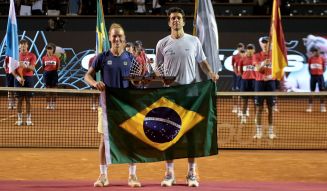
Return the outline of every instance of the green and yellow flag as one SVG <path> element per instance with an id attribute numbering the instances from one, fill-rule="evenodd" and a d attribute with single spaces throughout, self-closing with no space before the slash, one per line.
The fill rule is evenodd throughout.
<path id="1" fill-rule="evenodd" d="M 97 16 L 96 35 L 96 54 L 98 54 L 108 50 L 110 48 L 108 35 L 105 24 L 104 15 L 103 11 L 102 0 L 97 0 Z"/>
<path id="2" fill-rule="evenodd" d="M 111 163 L 151 162 L 181 158 L 210 156 L 218 153 L 217 134 L 217 130 L 215 85 L 211 80 L 188 85 L 177 86 L 166 88 L 144 89 L 118 89 L 110 88 L 106 90 L 107 94 L 106 100 L 107 106 L 108 126 Z"/>

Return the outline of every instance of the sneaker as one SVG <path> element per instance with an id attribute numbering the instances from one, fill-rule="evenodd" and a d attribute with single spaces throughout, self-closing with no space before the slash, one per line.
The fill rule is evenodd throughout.
<path id="1" fill-rule="evenodd" d="M 326 107 L 323 105 L 321 105 L 320 111 L 325 113 L 326 111 Z"/>
<path id="2" fill-rule="evenodd" d="M 9 102 L 8 107 L 9 110 L 14 109 L 14 106 L 10 103 Z"/>
<path id="3" fill-rule="evenodd" d="M 27 120 L 26 123 L 27 126 L 33 126 L 34 125 L 31 120 Z"/>
<path id="4" fill-rule="evenodd" d="M 249 109 L 247 109 L 246 114 L 247 118 L 248 117 L 250 116 Z"/>
<path id="5" fill-rule="evenodd" d="M 46 108 L 47 110 L 51 109 L 51 105 L 49 103 Z"/>
<path id="6" fill-rule="evenodd" d="M 197 179 L 197 176 L 193 174 L 188 174 L 186 177 L 186 182 L 189 187 L 198 187 L 199 185 L 199 183 Z"/>
<path id="7" fill-rule="evenodd" d="M 238 111 L 238 110 L 237 106 L 233 106 L 232 113 L 237 113 Z"/>
<path id="8" fill-rule="evenodd" d="M 245 115 L 242 115 L 241 118 L 241 122 L 239 123 L 243 124 L 246 124 L 247 120 Z"/>
<path id="9" fill-rule="evenodd" d="M 275 112 L 279 112 L 278 107 L 277 109 L 277 105 L 273 106 L 273 111 Z"/>
<path id="10" fill-rule="evenodd" d="M 261 139 L 262 137 L 262 133 L 256 133 L 253 138 L 256 139 Z"/>
<path id="11" fill-rule="evenodd" d="M 105 187 L 109 186 L 109 181 L 106 175 L 103 174 L 102 173 L 94 184 L 94 187 Z"/>
<path id="12" fill-rule="evenodd" d="M 131 187 L 141 187 L 141 184 L 138 180 L 136 175 L 130 175 L 128 179 L 128 185 Z"/>
<path id="13" fill-rule="evenodd" d="M 306 112 L 312 112 L 312 108 L 310 107 L 309 106 L 306 110 Z"/>
<path id="14" fill-rule="evenodd" d="M 169 174 L 165 175 L 164 179 L 161 183 L 161 186 L 164 187 L 170 187 L 174 184 L 176 184 L 176 182 L 175 178 L 172 174 Z"/>
<path id="15" fill-rule="evenodd" d="M 15 125 L 20 126 L 24 125 L 23 124 L 23 121 L 21 120 L 17 120 L 15 123 Z"/>
<path id="16" fill-rule="evenodd" d="M 95 111 L 97 109 L 96 104 L 93 104 L 92 106 L 92 110 Z"/>
<path id="17" fill-rule="evenodd" d="M 55 108 L 55 103 L 51 103 L 50 106 L 53 111 Z"/>
<path id="18" fill-rule="evenodd" d="M 269 139 L 274 139 L 278 137 L 273 133 L 271 133 L 268 135 Z"/>

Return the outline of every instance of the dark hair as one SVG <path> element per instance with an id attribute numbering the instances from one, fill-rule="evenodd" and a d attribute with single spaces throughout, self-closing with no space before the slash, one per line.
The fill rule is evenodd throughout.
<path id="1" fill-rule="evenodd" d="M 21 39 L 19 42 L 19 44 L 28 44 L 28 41 L 25 39 Z"/>
<path id="2" fill-rule="evenodd" d="M 311 47 L 310 50 L 310 52 L 318 52 L 320 50 L 316 47 Z"/>
<path id="3" fill-rule="evenodd" d="M 245 51 L 246 50 L 242 49 L 241 48 L 240 53 L 245 53 Z"/>
<path id="4" fill-rule="evenodd" d="M 127 42 L 126 45 L 126 47 L 134 47 L 134 43 L 132 42 Z"/>
<path id="5" fill-rule="evenodd" d="M 248 44 L 246 47 L 246 49 L 255 49 L 255 46 L 252 44 Z"/>
<path id="6" fill-rule="evenodd" d="M 244 48 L 244 44 L 242 43 L 238 43 L 237 46 L 237 48 Z"/>
<path id="7" fill-rule="evenodd" d="M 50 49 L 49 48 L 53 50 L 53 53 L 55 53 L 56 47 L 57 46 L 53 43 L 48 43 L 46 47 L 46 49 Z"/>
<path id="8" fill-rule="evenodd" d="M 169 18 L 172 13 L 181 13 L 182 15 L 183 20 L 185 20 L 185 13 L 181 8 L 177 7 L 172 7 L 168 9 L 167 14 L 168 18 L 171 19 Z"/>

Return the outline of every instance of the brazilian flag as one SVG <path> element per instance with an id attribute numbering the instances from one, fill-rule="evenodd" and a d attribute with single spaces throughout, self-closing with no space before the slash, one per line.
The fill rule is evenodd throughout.
<path id="1" fill-rule="evenodd" d="M 107 88 L 106 95 L 110 155 L 111 163 L 150 162 L 183 158 L 208 156 L 218 154 L 217 133 L 217 119 L 216 100 L 215 96 L 216 88 L 215 84 L 210 80 L 202 82 L 186 85 L 162 88 L 146 89 L 125 89 Z"/>

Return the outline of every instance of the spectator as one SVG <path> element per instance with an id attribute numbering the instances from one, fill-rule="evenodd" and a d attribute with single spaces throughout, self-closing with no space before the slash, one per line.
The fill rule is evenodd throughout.
<path id="1" fill-rule="evenodd" d="M 82 12 L 82 8 L 83 8 L 82 4 L 82 0 L 69 0 L 68 5 L 68 10 L 67 14 L 72 16 L 76 16 L 81 14 Z"/>

